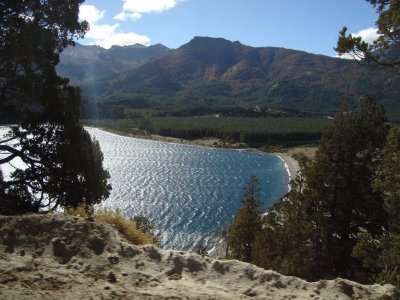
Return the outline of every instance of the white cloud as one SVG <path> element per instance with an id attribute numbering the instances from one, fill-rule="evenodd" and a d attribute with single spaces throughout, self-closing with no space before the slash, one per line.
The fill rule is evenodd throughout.
<path id="1" fill-rule="evenodd" d="M 86 38 L 92 39 L 93 43 L 107 49 L 114 45 L 124 46 L 125 45 L 130 45 L 138 43 L 140 44 L 147 45 L 150 43 L 150 38 L 144 35 L 140 35 L 136 33 L 132 32 L 124 33 L 118 31 L 119 23 L 113 25 L 109 25 L 105 24 L 101 25 L 92 24 L 89 31 L 86 35 Z"/>
<path id="2" fill-rule="evenodd" d="M 119 25 L 118 23 L 110 25 L 111 24 L 97 24 L 105 15 L 106 11 L 102 11 L 98 10 L 95 6 L 89 5 L 81 5 L 80 10 L 79 17 L 81 20 L 85 20 L 89 22 L 90 28 L 88 32 L 86 33 L 85 38 L 89 39 L 91 44 L 99 45 L 104 48 L 109 48 L 113 45 L 118 45 L 122 46 L 127 45 L 131 45 L 137 43 L 147 45 L 150 43 L 150 38 L 146 36 L 131 32 L 126 33 L 118 31 Z M 139 19 L 141 15 L 134 13 L 123 13 L 125 15 L 119 14 L 119 20 L 123 20 L 124 18 Z"/>
<path id="3" fill-rule="evenodd" d="M 84 20 L 85 20 L 90 23 L 94 23 L 98 21 L 103 18 L 106 11 L 102 11 L 98 10 L 95 6 L 83 4 L 83 5 L 80 6 L 79 15 L 79 19 Z"/>
<path id="4" fill-rule="evenodd" d="M 114 19 L 125 21 L 128 19 L 134 20 L 136 21 L 141 18 L 143 14 L 150 13 L 159 13 L 168 10 L 172 9 L 174 7 L 179 3 L 185 0 L 123 0 L 124 4 L 123 5 L 123 11 L 115 16 Z"/>
<path id="5" fill-rule="evenodd" d="M 353 36 L 357 37 L 361 37 L 363 41 L 367 42 L 368 43 L 373 43 L 379 36 L 379 35 L 376 28 L 374 28 L 370 27 L 362 30 L 356 33 L 352 33 Z"/>
<path id="6" fill-rule="evenodd" d="M 116 33 L 102 40 L 98 41 L 99 45 L 104 48 L 109 49 L 111 46 L 116 45 L 122 46 L 136 44 L 136 43 L 144 45 L 148 45 L 150 41 L 150 38 L 146 36 L 137 34 L 132 32 L 128 33 Z"/>
<path id="7" fill-rule="evenodd" d="M 125 2 L 124 3 L 123 7 L 124 11 L 129 11 L 133 12 L 144 13 L 161 12 L 165 10 L 168 10 L 172 8 L 178 4 L 179 0 L 144 0 L 146 1 L 140 0 L 122 0 Z"/>
<path id="8" fill-rule="evenodd" d="M 142 15 L 140 13 L 132 12 L 134 13 L 125 12 L 123 11 L 115 16 L 114 19 L 117 20 L 121 21 L 125 21 L 129 19 L 135 21 L 141 19 Z"/>
<path id="9" fill-rule="evenodd" d="M 109 25 L 106 24 L 100 25 L 91 24 L 90 29 L 87 33 L 85 37 L 90 39 L 97 40 L 102 40 L 107 39 L 110 35 L 114 34 L 119 26 L 119 24 Z"/>

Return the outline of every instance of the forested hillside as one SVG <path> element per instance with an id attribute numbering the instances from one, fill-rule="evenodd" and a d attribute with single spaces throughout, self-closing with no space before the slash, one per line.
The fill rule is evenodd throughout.
<path id="1" fill-rule="evenodd" d="M 83 93 L 86 99 L 84 112 L 87 117 L 95 117 L 93 110 L 94 103 L 101 118 L 103 113 L 116 117 L 124 117 L 124 109 L 150 109 L 160 112 L 175 115 L 185 111 L 187 115 L 195 115 L 205 111 L 209 113 L 229 109 L 243 108 L 282 109 L 318 114 L 333 114 L 344 99 L 352 109 L 356 108 L 360 96 L 367 94 L 373 97 L 387 109 L 390 120 L 395 120 L 400 111 L 398 100 L 400 84 L 399 78 L 390 73 L 394 71 L 375 68 L 365 68 L 352 61 L 281 48 L 267 47 L 256 48 L 219 38 L 196 37 L 188 43 L 136 68 L 95 81 L 83 85 Z"/>

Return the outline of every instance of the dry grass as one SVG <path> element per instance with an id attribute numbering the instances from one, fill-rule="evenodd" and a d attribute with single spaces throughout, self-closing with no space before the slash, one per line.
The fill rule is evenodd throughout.
<path id="1" fill-rule="evenodd" d="M 135 222 L 129 219 L 121 213 L 122 212 L 118 209 L 114 211 L 106 209 L 101 209 L 94 211 L 93 207 L 83 205 L 76 208 L 68 209 L 64 210 L 66 214 L 78 216 L 86 218 L 93 218 L 95 221 L 107 223 L 116 229 L 130 242 L 136 245 L 153 244 L 158 244 L 158 239 L 153 235 L 145 233 L 138 229 Z"/>
<path id="2" fill-rule="evenodd" d="M 297 155 L 298 154 L 303 154 L 311 160 L 315 158 L 315 154 L 317 150 L 317 147 L 315 146 L 297 146 L 287 150 L 287 154 L 288 154 L 293 157 Z"/>

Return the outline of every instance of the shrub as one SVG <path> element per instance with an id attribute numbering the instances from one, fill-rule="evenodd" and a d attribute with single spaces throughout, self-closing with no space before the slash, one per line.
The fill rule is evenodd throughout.
<path id="1" fill-rule="evenodd" d="M 65 210 L 65 214 L 74 215 L 90 219 L 92 217 L 95 221 L 107 223 L 119 231 L 127 240 L 133 244 L 137 245 L 150 244 L 157 244 L 159 239 L 150 232 L 145 232 L 140 229 L 137 224 L 134 220 L 130 220 L 124 216 L 122 212 L 118 208 L 114 211 L 107 209 L 101 209 L 94 211 L 93 207 L 85 205 L 75 208 L 70 208 Z"/>

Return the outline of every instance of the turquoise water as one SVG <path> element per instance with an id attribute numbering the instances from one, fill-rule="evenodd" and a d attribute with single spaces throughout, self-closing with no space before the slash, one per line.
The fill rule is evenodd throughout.
<path id="1" fill-rule="evenodd" d="M 206 148 L 130 138 L 116 135 L 92 128 L 86 129 L 98 140 L 104 155 L 104 166 L 109 170 L 113 189 L 110 198 L 102 205 L 111 208 L 119 208 L 130 217 L 137 215 L 145 215 L 156 225 L 161 247 L 172 249 L 187 250 L 195 248 L 199 244 L 207 245 L 209 250 L 220 240 L 219 235 L 222 228 L 227 228 L 240 205 L 240 198 L 243 193 L 243 187 L 252 175 L 256 175 L 261 183 L 262 189 L 261 199 L 266 207 L 272 204 L 288 190 L 288 176 L 282 160 L 275 156 L 235 150 Z"/>

